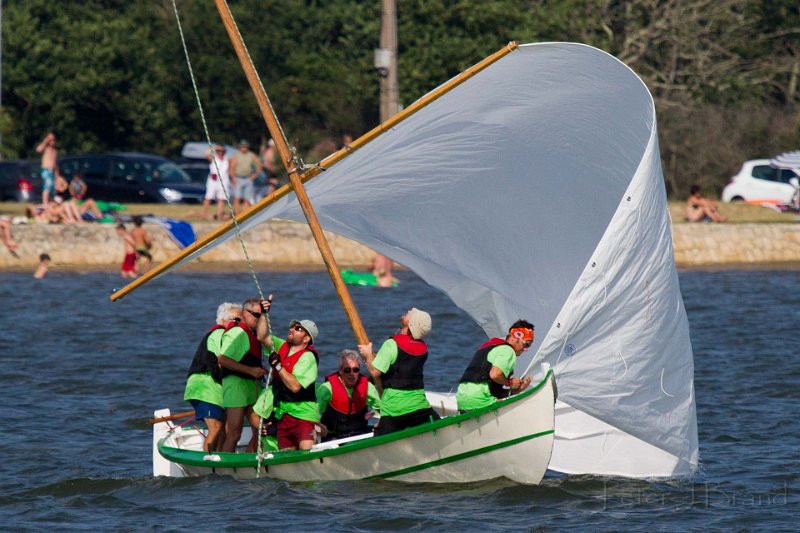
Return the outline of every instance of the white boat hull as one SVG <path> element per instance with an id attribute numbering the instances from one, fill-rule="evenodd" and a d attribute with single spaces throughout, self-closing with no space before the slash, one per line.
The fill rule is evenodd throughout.
<path id="1" fill-rule="evenodd" d="M 180 477 L 205 475 L 213 472 L 241 478 L 268 477 L 290 481 L 347 480 L 382 478 L 411 482 L 470 482 L 502 477 L 526 484 L 539 484 L 547 469 L 553 445 L 554 421 L 554 389 L 552 371 L 534 389 L 500 403 L 494 408 L 456 416 L 386 436 L 319 444 L 310 452 L 278 452 L 262 457 L 261 470 L 257 470 L 257 456 L 253 454 L 216 454 L 217 460 L 201 457 L 202 438 L 196 430 L 177 429 L 162 439 L 154 428 L 154 474 Z M 235 467 L 228 467 L 234 459 L 239 461 Z M 165 416 L 160 410 L 156 416 Z"/>

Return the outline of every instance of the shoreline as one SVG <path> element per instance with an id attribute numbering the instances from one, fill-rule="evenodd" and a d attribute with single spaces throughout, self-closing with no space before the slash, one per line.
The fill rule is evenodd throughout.
<path id="1" fill-rule="evenodd" d="M 767 269 L 800 270 L 800 223 L 687 224 L 679 223 L 671 226 L 676 265 L 681 270 L 730 270 Z M 0 247 L 0 272 L 23 272 L 37 268 L 39 254 L 48 253 L 51 257 L 51 270 L 77 272 L 118 271 L 124 254 L 122 242 L 115 232 L 113 224 L 54 225 L 46 224 L 23 224 L 13 226 L 14 237 L 19 245 L 16 258 L 4 247 Z M 271 221 L 247 232 L 243 237 L 256 271 L 317 271 L 326 269 L 309 229 L 303 224 L 287 221 Z M 238 239 L 233 238 L 180 269 L 188 271 L 247 271 L 248 267 Z M 340 267 L 362 270 L 371 262 L 374 252 L 364 245 L 329 232 L 325 232 L 334 256 Z M 144 224 L 154 241 L 153 258 L 155 263 L 160 263 L 177 254 L 179 249 L 162 227 L 152 224 Z M 194 223 L 195 234 L 200 236 L 218 227 L 214 223 Z"/>

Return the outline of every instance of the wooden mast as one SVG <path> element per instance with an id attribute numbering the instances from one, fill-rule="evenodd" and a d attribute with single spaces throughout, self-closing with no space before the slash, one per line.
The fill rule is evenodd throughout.
<path id="1" fill-rule="evenodd" d="M 247 53 L 228 6 L 226 0 L 215 0 L 216 5 L 247 78 L 254 93 L 259 107 L 283 164 L 287 171 L 290 182 L 302 209 L 348 319 L 359 344 L 368 344 L 369 340 L 349 292 L 341 276 L 340 271 L 302 183 L 301 176 L 302 168 L 298 168 L 298 159 L 290 152 L 283 132 Z"/>

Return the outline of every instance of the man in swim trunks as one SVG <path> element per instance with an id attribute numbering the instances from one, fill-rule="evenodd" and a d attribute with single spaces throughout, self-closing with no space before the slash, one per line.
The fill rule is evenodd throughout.
<path id="1" fill-rule="evenodd" d="M 152 257 L 150 253 L 152 246 L 152 241 L 147 231 L 142 227 L 143 223 L 143 218 L 139 215 L 133 216 L 134 229 L 130 232 L 133 238 L 138 261 L 139 272 L 144 273 L 148 271 L 152 264 Z"/>
<path id="2" fill-rule="evenodd" d="M 492 338 L 479 347 L 461 378 L 456 397 L 459 411 L 466 411 L 488 406 L 493 404 L 498 400 L 522 391 L 531 384 L 531 376 L 521 379 L 511 377 L 518 357 L 531 346 L 534 338 L 534 325 L 524 320 L 517 320 L 509 329 L 505 339 Z"/>
<path id="3" fill-rule="evenodd" d="M 124 278 L 128 277 L 135 278 L 139 275 L 136 270 L 136 255 L 133 237 L 127 231 L 124 225 L 120 223 L 116 227 L 116 232 L 124 242 L 125 254 L 121 269 L 121 276 Z"/>
<path id="4" fill-rule="evenodd" d="M 57 159 L 56 136 L 50 131 L 36 148 L 36 152 L 42 154 L 40 174 L 43 180 L 42 203 L 47 206 L 51 197 L 55 195 L 55 178 Z"/>

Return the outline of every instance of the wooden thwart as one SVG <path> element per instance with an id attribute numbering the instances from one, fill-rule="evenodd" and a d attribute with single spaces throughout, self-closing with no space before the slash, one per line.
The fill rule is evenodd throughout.
<path id="1" fill-rule="evenodd" d="M 167 421 L 183 418 L 187 418 L 194 415 L 196 411 L 192 410 L 191 411 L 187 411 L 170 415 L 165 417 L 154 418 L 150 418 L 149 421 L 150 424 L 154 424 Z"/>

